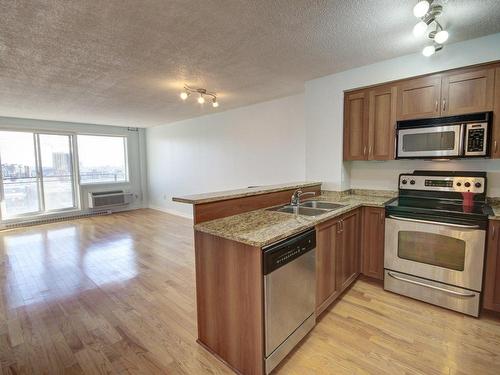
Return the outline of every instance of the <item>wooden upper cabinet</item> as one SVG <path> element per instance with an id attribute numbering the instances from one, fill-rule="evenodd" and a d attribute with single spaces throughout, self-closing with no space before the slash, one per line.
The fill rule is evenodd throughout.
<path id="1" fill-rule="evenodd" d="M 333 219 L 317 226 L 316 236 L 317 240 L 316 249 L 316 307 L 318 315 L 334 300 L 339 291 L 336 282 L 336 260 L 339 244 L 339 238 L 341 225 L 340 220 Z"/>
<path id="2" fill-rule="evenodd" d="M 343 150 L 344 156 L 344 160 L 366 160 L 367 151 L 366 140 L 366 136 L 367 108 L 367 95 L 365 91 L 358 91 L 356 92 L 348 93 L 345 95 L 344 106 L 344 145 Z"/>
<path id="3" fill-rule="evenodd" d="M 441 74 L 421 78 L 406 80 L 402 82 L 398 85 L 398 89 L 397 120 L 403 120 L 423 118 L 440 117 L 441 76 Z"/>
<path id="4" fill-rule="evenodd" d="M 443 75 L 441 94 L 441 116 L 447 116 L 488 111 L 493 110 L 495 72 L 495 68 L 481 68 L 477 69 L 467 69 Z"/>
<path id="5" fill-rule="evenodd" d="M 397 88 L 393 86 L 382 86 L 369 91 L 368 118 L 368 160 L 389 160 L 394 159 L 395 136 L 396 114 L 396 106 Z"/>
<path id="6" fill-rule="evenodd" d="M 378 279 L 383 280 L 384 272 L 384 241 L 385 219 L 385 209 L 378 207 L 364 207 L 362 212 L 362 232 L 361 261 L 362 265 L 361 270 L 364 275 Z"/>
<path id="7" fill-rule="evenodd" d="M 491 220 L 489 224 L 488 238 L 486 259 L 485 266 L 485 280 L 483 306 L 484 308 L 500 312 L 500 239 L 499 241 L 500 233 L 500 221 Z"/>
<path id="8" fill-rule="evenodd" d="M 500 67 L 495 68 L 495 76 L 494 99 L 494 111 L 493 122 L 494 120 L 491 143 L 491 148 L 492 158 L 500 158 Z"/>
<path id="9" fill-rule="evenodd" d="M 458 69 L 417 78 L 412 78 L 344 93 L 344 137 L 343 160 L 390 160 L 395 158 L 395 126 L 397 121 L 440 117 L 490 111 L 495 111 L 491 142 L 492 158 L 500 158 L 500 63 L 496 63 L 468 68 Z"/>
<path id="10" fill-rule="evenodd" d="M 343 291 L 354 281 L 359 274 L 360 270 L 360 210 L 355 210 L 342 217 L 341 234 L 341 245 L 336 255 L 336 284 L 339 289 Z"/>
<path id="11" fill-rule="evenodd" d="M 396 114 L 396 97 L 397 91 L 396 87 L 387 85 L 368 90 L 357 91 L 345 94 L 344 109 L 344 160 L 387 160 L 394 159 L 394 149 Z"/>

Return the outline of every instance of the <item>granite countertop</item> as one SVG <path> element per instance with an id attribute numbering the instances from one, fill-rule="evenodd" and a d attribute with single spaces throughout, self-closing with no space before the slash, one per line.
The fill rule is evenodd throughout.
<path id="1" fill-rule="evenodd" d="M 491 220 L 500 220 L 500 201 L 494 201 L 496 202 L 491 202 L 490 204 L 493 211 L 493 215 L 490 215 L 489 218 Z"/>
<path id="2" fill-rule="evenodd" d="M 355 194 L 342 197 L 337 197 L 325 194 L 315 198 L 330 202 L 345 205 L 342 208 L 316 216 L 304 216 L 261 209 L 240 214 L 223 218 L 205 222 L 195 225 L 196 230 L 256 247 L 262 247 L 288 237 L 292 235 L 313 227 L 320 223 L 339 216 L 356 208 L 363 206 L 383 207 L 393 197 L 372 195 L 363 195 Z"/>
<path id="3" fill-rule="evenodd" d="M 233 190 L 213 192 L 209 193 L 190 195 L 179 197 L 173 197 L 172 200 L 176 202 L 194 204 L 198 204 L 225 200 L 244 197 L 264 194 L 268 193 L 314 186 L 321 185 L 321 182 L 291 182 L 291 183 L 275 185 L 266 185 Z"/>

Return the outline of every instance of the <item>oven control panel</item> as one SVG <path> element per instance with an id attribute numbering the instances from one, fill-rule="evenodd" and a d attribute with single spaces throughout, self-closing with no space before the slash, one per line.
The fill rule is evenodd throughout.
<path id="1" fill-rule="evenodd" d="M 405 175 L 401 175 L 399 182 L 399 189 L 408 190 L 434 191 L 455 192 L 470 192 L 480 194 L 485 192 L 485 178 L 481 177 L 465 177 L 425 176 Z"/>
<path id="2" fill-rule="evenodd" d="M 486 156 L 487 152 L 487 139 L 488 123 L 471 123 L 466 125 L 465 145 L 465 149 L 464 156 Z"/>

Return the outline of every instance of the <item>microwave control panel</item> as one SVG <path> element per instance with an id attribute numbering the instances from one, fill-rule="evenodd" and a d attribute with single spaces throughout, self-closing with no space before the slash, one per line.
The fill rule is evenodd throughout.
<path id="1" fill-rule="evenodd" d="M 488 128 L 487 123 L 471 123 L 465 125 L 465 149 L 464 156 L 485 156 L 487 149 L 487 134 Z"/>
<path id="2" fill-rule="evenodd" d="M 403 190 L 437 191 L 452 192 L 470 192 L 478 194 L 484 193 L 485 185 L 485 177 L 464 177 L 426 176 L 404 175 L 400 175 L 399 188 Z"/>

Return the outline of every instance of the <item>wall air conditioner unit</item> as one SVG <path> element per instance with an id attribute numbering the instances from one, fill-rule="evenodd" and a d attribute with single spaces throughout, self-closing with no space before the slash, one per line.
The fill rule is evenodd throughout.
<path id="1" fill-rule="evenodd" d="M 132 202 L 134 197 L 134 193 L 126 193 L 120 190 L 111 191 L 91 192 L 88 193 L 89 204 L 89 208 L 100 208 L 126 205 Z"/>

